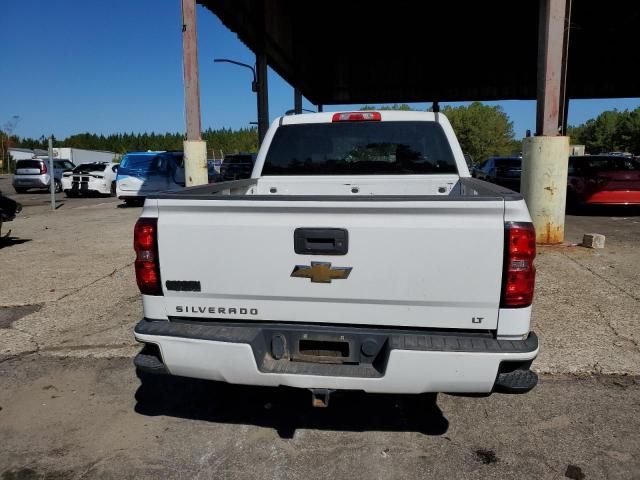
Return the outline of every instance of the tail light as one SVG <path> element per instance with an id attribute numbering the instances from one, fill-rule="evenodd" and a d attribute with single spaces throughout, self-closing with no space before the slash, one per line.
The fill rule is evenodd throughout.
<path id="1" fill-rule="evenodd" d="M 49 171 L 48 170 L 46 162 L 41 162 L 40 165 L 40 172 L 41 174 L 45 174 Z"/>
<path id="2" fill-rule="evenodd" d="M 140 218 L 137 222 L 134 229 L 134 249 L 136 253 L 135 268 L 137 284 L 142 294 L 159 296 L 163 294 L 161 285 L 157 241 L 157 218 Z"/>
<path id="3" fill-rule="evenodd" d="M 503 286 L 501 306 L 506 308 L 519 307 L 525 307 L 531 305 L 533 299 L 535 279 L 535 267 L 533 263 L 536 253 L 536 244 L 535 229 L 531 223 L 507 223 L 505 227 L 505 240 Z"/>
<path id="4" fill-rule="evenodd" d="M 378 112 L 340 112 L 334 114 L 332 118 L 332 122 L 359 121 L 381 121 L 381 114 Z"/>

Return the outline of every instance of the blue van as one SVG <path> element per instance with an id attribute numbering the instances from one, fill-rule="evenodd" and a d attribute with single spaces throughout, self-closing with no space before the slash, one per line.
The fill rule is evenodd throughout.
<path id="1" fill-rule="evenodd" d="M 142 204 L 146 196 L 152 193 L 177 190 L 184 188 L 185 183 L 183 151 L 149 151 L 145 152 L 131 152 L 125 155 L 118 168 L 116 180 L 116 196 L 129 204 Z"/>

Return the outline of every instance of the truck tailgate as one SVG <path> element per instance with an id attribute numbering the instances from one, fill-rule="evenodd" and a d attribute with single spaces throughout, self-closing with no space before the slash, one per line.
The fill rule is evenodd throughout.
<path id="1" fill-rule="evenodd" d="M 504 201 L 499 199 L 409 200 L 374 199 L 370 201 L 296 200 L 252 200 L 158 199 L 158 245 L 166 315 L 170 317 L 214 318 L 290 322 L 400 326 L 467 329 L 495 329 L 497 325 L 502 273 L 504 233 Z M 293 232 L 300 228 L 345 229 L 348 236 L 347 254 L 312 255 L 295 253 Z"/>

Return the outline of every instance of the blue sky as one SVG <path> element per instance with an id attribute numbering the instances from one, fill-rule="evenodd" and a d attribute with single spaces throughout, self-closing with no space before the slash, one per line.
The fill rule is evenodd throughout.
<path id="1" fill-rule="evenodd" d="M 14 115 L 20 115 L 20 120 L 15 131 L 16 135 L 37 137 L 52 133 L 59 138 L 85 131 L 99 133 L 184 131 L 180 17 L 180 0 L 114 0 L 104 1 L 52 0 L 0 0 L 0 43 L 3 53 L 0 65 L 0 127 Z M 198 24 L 202 120 L 203 128 L 244 127 L 256 119 L 255 96 L 250 90 L 250 71 L 227 64 L 212 64 L 213 57 L 225 57 L 252 64 L 256 61 L 254 55 L 208 10 L 198 6 Z M 578 124 L 605 110 L 640 107 L 640 99 L 571 101 L 569 124 Z M 293 108 L 293 89 L 274 73 L 269 73 L 269 105 L 271 119 Z M 524 136 L 526 129 L 535 129 L 535 104 L 531 101 L 498 102 L 512 119 L 517 136 Z M 346 107 L 326 106 L 325 110 L 337 110 Z M 312 109 L 312 105 L 305 101 L 302 107 Z M 428 104 L 416 104 L 424 109 Z"/>

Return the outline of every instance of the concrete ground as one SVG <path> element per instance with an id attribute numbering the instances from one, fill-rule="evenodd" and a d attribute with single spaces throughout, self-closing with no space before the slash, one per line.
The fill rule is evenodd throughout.
<path id="1" fill-rule="evenodd" d="M 640 478 L 640 273 L 640 211 L 618 210 L 567 217 L 567 241 L 576 244 L 585 232 L 606 234 L 607 248 L 593 251 L 574 245 L 540 248 L 534 326 L 541 338 L 541 353 L 534 366 L 541 375 L 541 384 L 529 395 L 474 398 L 451 396 L 384 396 L 346 393 L 332 398 L 328 410 L 311 410 L 308 391 L 254 388 L 175 379 L 162 392 L 140 387 L 130 361 L 138 349 L 130 330 L 142 314 L 132 269 L 132 229 L 140 208 L 119 208 L 120 202 L 112 198 L 67 199 L 56 212 L 49 211 L 47 194 L 13 195 L 25 206 L 23 212 L 2 230 L 13 230 L 0 244 L 0 479 L 62 478 L 282 478 L 363 476 L 373 478 Z M 0 176 L 0 190 L 10 193 L 6 179 Z"/>

